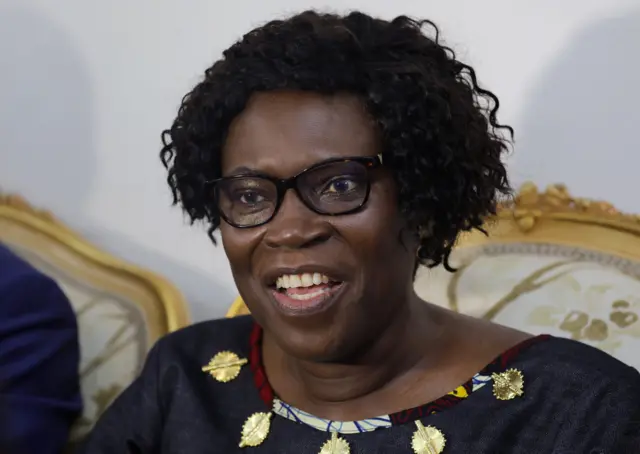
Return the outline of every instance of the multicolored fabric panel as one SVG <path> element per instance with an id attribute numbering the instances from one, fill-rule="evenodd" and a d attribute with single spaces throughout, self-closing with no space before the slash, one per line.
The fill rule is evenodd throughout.
<path id="1" fill-rule="evenodd" d="M 389 415 L 357 421 L 334 421 L 318 417 L 285 403 L 276 398 L 273 400 L 273 413 L 296 422 L 305 424 L 322 431 L 335 432 L 345 434 L 362 433 L 392 426 L 392 422 Z"/>
<path id="2" fill-rule="evenodd" d="M 299 409 L 276 398 L 273 401 L 273 413 L 298 423 L 303 423 L 319 430 L 330 432 L 336 432 L 344 434 L 362 433 L 404 423 L 451 406 L 461 400 L 466 399 L 473 391 L 483 388 L 492 378 L 478 374 L 472 378 L 473 385 L 462 385 L 442 398 L 438 399 L 428 406 L 423 406 L 388 415 L 356 421 L 338 421 L 321 418 Z"/>

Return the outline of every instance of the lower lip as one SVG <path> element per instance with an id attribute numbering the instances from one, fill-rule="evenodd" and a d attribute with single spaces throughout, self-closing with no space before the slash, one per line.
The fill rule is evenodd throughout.
<path id="1" fill-rule="evenodd" d="M 340 294 L 346 286 L 344 282 L 330 287 L 317 296 L 312 297 L 308 299 L 298 299 L 290 297 L 286 293 L 276 290 L 271 290 L 272 295 L 279 309 L 286 314 L 295 316 L 316 314 L 326 309 L 338 300 Z"/>

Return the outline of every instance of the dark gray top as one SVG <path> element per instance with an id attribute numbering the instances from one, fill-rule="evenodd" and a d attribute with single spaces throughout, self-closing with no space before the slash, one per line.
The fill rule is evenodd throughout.
<path id="1" fill-rule="evenodd" d="M 103 453 L 224 454 L 239 452 L 250 454 L 269 453 L 318 454 L 323 444 L 330 438 L 328 433 L 277 415 L 273 416 L 270 431 L 265 441 L 258 447 L 237 448 L 242 427 L 247 417 L 256 412 L 268 412 L 270 408 L 254 382 L 260 359 L 249 340 L 256 331 L 251 316 L 196 324 L 163 338 L 151 351 L 141 376 L 122 394 L 99 422 L 81 452 L 95 454 Z M 524 396 L 504 401 L 496 399 L 490 386 L 484 386 L 456 404 L 419 418 L 424 425 L 437 427 L 448 438 L 443 454 L 497 454 L 504 453 L 577 454 L 588 453 L 613 454 L 640 453 L 640 373 L 606 354 L 576 341 L 547 337 L 522 348 L 510 350 L 491 363 L 487 373 L 516 368 L 525 376 Z M 349 443 L 351 454 L 396 453 L 412 454 L 411 439 L 416 427 L 412 418 L 397 418 L 393 426 L 365 433 L 340 435 Z M 221 350 L 229 350 L 252 360 L 252 364 L 245 366 L 235 380 L 225 383 L 215 381 L 200 369 Z M 405 416 L 419 413 L 413 409 L 403 412 Z M 428 407 L 415 403 L 423 410 Z"/>

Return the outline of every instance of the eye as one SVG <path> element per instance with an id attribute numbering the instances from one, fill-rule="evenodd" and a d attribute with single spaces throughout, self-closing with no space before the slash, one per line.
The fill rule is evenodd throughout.
<path id="1" fill-rule="evenodd" d="M 234 198 L 241 203 L 247 205 L 251 206 L 256 205 L 262 203 L 266 198 L 257 191 L 251 190 L 245 190 L 243 191 L 239 191 L 236 193 Z"/>
<path id="2" fill-rule="evenodd" d="M 336 178 L 330 182 L 326 187 L 324 192 L 338 195 L 350 192 L 356 189 L 358 186 L 357 182 L 348 178 Z"/>

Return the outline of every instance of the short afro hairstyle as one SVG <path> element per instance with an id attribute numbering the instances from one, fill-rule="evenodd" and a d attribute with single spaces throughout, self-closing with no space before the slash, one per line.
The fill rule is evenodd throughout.
<path id="1" fill-rule="evenodd" d="M 474 68 L 457 60 L 452 50 L 441 43 L 438 28 L 430 21 L 417 21 L 402 15 L 388 22 L 356 11 L 345 16 L 307 11 L 283 20 L 275 20 L 248 33 L 224 52 L 223 57 L 205 71 L 203 80 L 184 98 L 172 126 L 163 132 L 161 158 L 168 171 L 168 180 L 175 202 L 179 203 L 192 222 L 203 220 L 208 223 L 210 238 L 221 223 L 219 212 L 207 189 L 207 181 L 221 177 L 221 153 L 230 124 L 256 92 L 279 90 L 306 90 L 328 95 L 347 91 L 360 97 L 378 128 L 382 142 L 383 163 L 393 174 L 398 190 L 398 208 L 419 240 L 417 265 L 435 266 L 443 263 L 449 271 L 448 257 L 460 232 L 480 228 L 488 216 L 494 214 L 501 196 L 510 194 L 511 190 L 502 158 L 513 138 L 513 128 L 498 123 L 496 115 L 500 103 L 496 96 L 478 85 Z M 430 35 L 423 33 L 424 28 L 432 30 Z"/>

